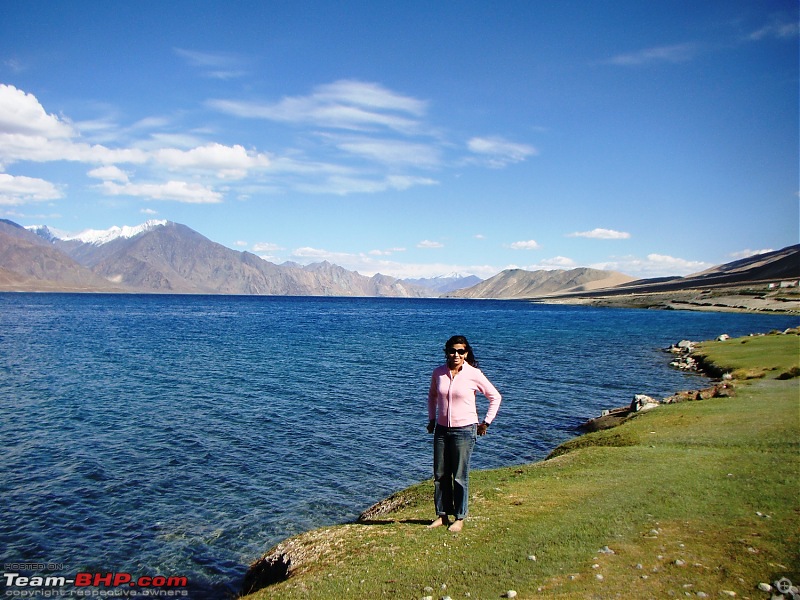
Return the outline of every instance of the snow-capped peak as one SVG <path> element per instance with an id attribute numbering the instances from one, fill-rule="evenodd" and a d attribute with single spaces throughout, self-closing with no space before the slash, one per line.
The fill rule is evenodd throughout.
<path id="1" fill-rule="evenodd" d="M 33 225 L 31 226 L 26 226 L 25 229 L 37 235 L 41 238 L 49 242 L 52 242 L 56 240 L 63 239 L 67 234 L 67 233 L 50 227 L 46 225 Z"/>
<path id="2" fill-rule="evenodd" d="M 65 241 L 77 241 L 98 246 L 108 243 L 119 238 L 131 238 L 139 234 L 167 224 L 168 220 L 149 220 L 144 223 L 134 227 L 126 226 L 121 227 L 115 226 L 105 230 L 100 230 L 88 229 L 76 234 L 66 234 L 45 226 L 33 226 L 28 228 L 43 237 L 42 233 L 47 232 L 51 239 L 57 239 Z"/>

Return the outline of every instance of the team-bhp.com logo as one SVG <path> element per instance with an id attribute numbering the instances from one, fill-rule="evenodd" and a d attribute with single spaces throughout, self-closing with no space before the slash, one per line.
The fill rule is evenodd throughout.
<path id="1" fill-rule="evenodd" d="M 111 573 L 91 572 L 80 572 L 71 578 L 61 575 L 25 575 L 15 572 L 5 572 L 2 579 L 6 589 L 5 596 L 23 598 L 50 597 L 188 597 L 188 581 L 186 577 L 157 575 L 136 577 L 126 572 Z M 72 589 L 63 589 L 70 585 Z"/>

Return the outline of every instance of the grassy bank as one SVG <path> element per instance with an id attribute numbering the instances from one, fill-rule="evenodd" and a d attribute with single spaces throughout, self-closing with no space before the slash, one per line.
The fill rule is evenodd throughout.
<path id="1" fill-rule="evenodd" d="M 616 428 L 586 435 L 571 443 L 567 452 L 544 462 L 488 471 L 472 472 L 470 516 L 461 534 L 424 528 L 432 516 L 432 484 L 430 480 L 396 494 L 387 503 L 388 511 L 371 516 L 363 522 L 316 530 L 285 541 L 273 554 L 291 558 L 289 578 L 248 596 L 253 599 L 284 598 L 342 599 L 347 598 L 497 598 L 514 589 L 518 598 L 619 598 L 717 597 L 731 591 L 739 597 L 770 598 L 755 586 L 784 577 L 800 584 L 800 503 L 800 378 L 778 378 L 798 371 L 798 335 L 777 335 L 703 344 L 699 350 L 705 361 L 739 376 L 736 396 L 669 405 L 642 414 Z"/>

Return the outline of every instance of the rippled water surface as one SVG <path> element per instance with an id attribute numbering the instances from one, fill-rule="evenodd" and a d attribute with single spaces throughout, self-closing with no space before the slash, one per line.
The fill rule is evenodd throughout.
<path id="1" fill-rule="evenodd" d="M 110 571 L 188 576 L 192 599 L 219 598 L 237 589 L 247 565 L 283 537 L 317 526 L 347 521 L 380 498 L 431 475 L 431 438 L 425 433 L 427 388 L 431 371 L 442 361 L 444 340 L 456 333 L 468 336 L 484 371 L 505 397 L 497 420 L 474 453 L 473 468 L 487 468 L 541 459 L 558 443 L 574 435 L 574 426 L 603 409 L 627 404 L 636 392 L 658 397 L 705 383 L 670 369 L 663 348 L 681 339 L 709 339 L 725 332 L 734 336 L 797 325 L 793 317 L 563 307 L 488 301 L 128 295 L 66 295 L 0 294 L 0 449 L 3 465 L 0 475 L 0 552 L 4 561 L 62 562 L 66 571 Z"/>

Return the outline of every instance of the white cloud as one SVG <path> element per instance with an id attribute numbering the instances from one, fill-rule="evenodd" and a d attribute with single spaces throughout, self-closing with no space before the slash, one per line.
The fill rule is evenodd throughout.
<path id="1" fill-rule="evenodd" d="M 140 163 L 147 160 L 147 156 L 144 152 L 134 149 L 124 149 L 114 150 L 101 145 L 94 145 L 74 141 L 78 134 L 73 125 L 67 121 L 54 115 L 47 113 L 36 97 L 10 85 L 0 84 L 0 160 L 10 163 L 22 160 L 28 160 L 36 162 L 46 162 L 62 160 L 104 164 L 123 163 Z"/>
<path id="2" fill-rule="evenodd" d="M 255 252 L 274 252 L 279 251 L 285 249 L 277 244 L 266 242 L 261 242 L 253 244 L 252 249 Z M 237 245 L 247 245 L 243 242 L 241 243 L 237 242 Z"/>
<path id="3" fill-rule="evenodd" d="M 264 154 L 249 152 L 241 145 L 227 146 L 217 143 L 210 143 L 203 146 L 197 147 L 187 151 L 171 148 L 156 150 L 153 154 L 156 161 L 172 169 L 202 169 L 216 171 L 219 178 L 239 179 L 245 177 L 250 169 L 267 167 L 270 163 L 269 158 Z"/>
<path id="4" fill-rule="evenodd" d="M 686 276 L 709 268 L 715 265 L 699 261 L 695 261 L 664 255 L 652 253 L 644 259 L 633 256 L 618 257 L 608 261 L 589 265 L 593 268 L 618 271 L 628 275 L 643 278 L 648 278 L 672 276 Z"/>
<path id="5" fill-rule="evenodd" d="M 58 117 L 47 113 L 36 97 L 21 90 L 11 85 L 0 84 L 0 133 L 13 135 L 18 134 L 29 136 L 39 136 L 49 139 L 67 139 L 73 137 L 75 133 L 71 125 Z"/>
<path id="6" fill-rule="evenodd" d="M 406 248 L 398 247 L 396 248 L 391 248 L 383 250 L 377 249 L 369 251 L 368 254 L 372 256 L 389 256 L 399 252 L 406 252 Z"/>
<path id="7" fill-rule="evenodd" d="M 418 118 L 425 114 L 427 106 L 426 102 L 394 92 L 378 84 L 349 80 L 341 80 L 333 83 L 317 86 L 309 96 L 286 97 L 275 103 L 265 103 L 228 100 L 210 100 L 208 105 L 222 112 L 245 118 L 257 118 L 290 123 L 305 123 L 320 127 L 349 130 L 386 129 L 408 133 L 417 130 L 420 124 Z"/>
<path id="8" fill-rule="evenodd" d="M 490 167 L 497 168 L 503 167 L 509 164 L 523 161 L 528 157 L 538 153 L 535 148 L 526 144 L 522 144 L 509 141 L 501 137 L 473 137 L 468 142 L 467 146 L 470 151 L 481 156 Z"/>
<path id="9" fill-rule="evenodd" d="M 590 231 L 582 232 L 575 232 L 570 234 L 566 237 L 580 237 L 594 239 L 630 239 L 630 233 L 601 228 L 597 228 Z"/>
<path id="10" fill-rule="evenodd" d="M 417 244 L 417 248 L 426 249 L 430 249 L 443 248 L 444 244 L 435 241 L 427 240 L 423 240 Z"/>
<path id="11" fill-rule="evenodd" d="M 17 206 L 35 202 L 59 199 L 63 196 L 56 186 L 50 182 L 41 179 L 22 176 L 14 176 L 0 172 L 0 205 L 7 206 Z"/>
<path id="12" fill-rule="evenodd" d="M 515 250 L 536 250 L 541 248 L 540 244 L 534 240 L 528 240 L 526 241 L 519 241 L 512 243 L 509 247 Z"/>
<path id="13" fill-rule="evenodd" d="M 308 247 L 303 247 L 293 251 L 290 260 L 303 264 L 314 262 L 328 261 L 349 270 L 354 271 L 366 276 L 372 276 L 378 273 L 392 277 L 403 279 L 408 278 L 428 278 L 442 276 L 450 273 L 473 274 L 482 278 L 488 278 L 498 273 L 501 269 L 488 265 L 471 265 L 440 263 L 404 263 L 376 258 L 366 253 L 343 253 Z"/>
<path id="14" fill-rule="evenodd" d="M 292 258 L 322 260 L 328 260 L 332 257 L 337 256 L 353 256 L 349 254 L 332 252 L 322 249 L 318 249 L 311 247 L 299 247 L 293 251 Z"/>
<path id="15" fill-rule="evenodd" d="M 620 66 L 636 66 L 645 65 L 653 63 L 677 63 L 689 61 L 694 57 L 700 47 L 695 43 L 690 42 L 679 44 L 647 48 L 629 53 L 619 54 L 609 59 L 604 63 Z"/>
<path id="16" fill-rule="evenodd" d="M 116 181 L 128 184 L 129 180 L 128 174 L 116 166 L 110 165 L 109 166 L 99 167 L 88 172 L 87 174 L 91 177 L 107 181 Z"/>
<path id="17" fill-rule="evenodd" d="M 119 183 L 112 181 L 105 181 L 99 186 L 102 191 L 113 196 L 124 196 L 141 197 L 153 200 L 166 200 L 194 204 L 212 204 L 222 202 L 222 194 L 198 184 L 172 180 L 165 183 L 147 183 L 143 184 Z"/>
<path id="18" fill-rule="evenodd" d="M 213 204 L 223 200 L 222 191 L 231 197 L 244 198 L 266 193 L 372 194 L 440 184 L 422 171 L 465 163 L 447 154 L 466 151 L 446 142 L 441 134 L 424 123 L 428 108 L 428 102 L 389 89 L 379 84 L 352 80 L 342 80 L 314 87 L 308 95 L 288 97 L 272 103 L 209 102 L 226 112 L 315 127 L 313 132 L 306 131 L 302 143 L 278 157 L 234 143 L 224 144 L 205 139 L 213 131 L 199 127 L 188 132 L 168 131 L 174 119 L 161 116 L 144 116 L 125 129 L 116 125 L 113 107 L 100 107 L 107 115 L 77 123 L 47 111 L 35 96 L 10 85 L 0 85 L 0 170 L 19 161 L 47 163 L 66 161 L 88 164 L 88 175 L 103 182 L 94 188 L 103 194 Z M 474 164 L 498 167 L 525 159 L 536 151 L 532 147 L 496 137 L 474 137 L 469 144 Z M 175 53 L 199 69 L 224 68 L 236 62 L 237 56 L 177 49 Z M 322 139 L 327 148 L 308 146 L 309 139 Z M 213 189 L 218 180 L 225 180 L 226 187 Z M 339 153 L 335 159 L 328 158 L 330 149 Z M 139 174 L 127 168 L 136 164 Z"/>
<path id="19" fill-rule="evenodd" d="M 746 249 L 741 251 L 735 252 L 729 255 L 736 260 L 743 259 L 762 254 L 764 254 L 775 251 L 771 249 L 764 249 L 756 250 Z"/>
<path id="20" fill-rule="evenodd" d="M 577 263 L 573 260 L 567 257 L 557 256 L 552 258 L 541 261 L 540 266 L 543 268 L 558 268 L 569 269 L 577 267 Z"/>
<path id="21" fill-rule="evenodd" d="M 145 152 L 135 149 L 111 149 L 101 145 L 91 145 L 83 143 L 76 143 L 68 140 L 52 139 L 42 136 L 0 133 L 0 158 L 10 162 L 25 160 L 36 162 L 52 162 L 59 161 L 82 162 L 92 164 L 113 164 L 124 163 L 139 164 L 147 161 L 148 157 Z"/>

